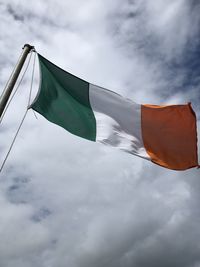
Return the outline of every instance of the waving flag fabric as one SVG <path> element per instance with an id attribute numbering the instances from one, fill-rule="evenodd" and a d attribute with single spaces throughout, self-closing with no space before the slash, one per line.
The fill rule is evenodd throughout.
<path id="1" fill-rule="evenodd" d="M 129 153 L 144 158 L 164 167 L 176 170 L 183 170 L 198 166 L 197 149 L 197 140 L 196 119 L 195 114 L 190 104 L 162 106 L 154 105 L 140 105 L 113 92 L 104 88 L 89 83 L 63 70 L 46 59 L 42 56 L 38 54 L 40 66 L 40 89 L 31 107 L 50 121 L 62 127 L 71 133 L 86 139 L 93 141 L 97 141 L 111 146 L 116 147 Z"/>

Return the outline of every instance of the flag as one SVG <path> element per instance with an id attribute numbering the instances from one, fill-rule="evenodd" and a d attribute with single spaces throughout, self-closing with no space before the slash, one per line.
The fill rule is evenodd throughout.
<path id="1" fill-rule="evenodd" d="M 138 104 L 111 91 L 85 81 L 63 70 L 39 54 L 38 54 L 40 69 L 40 87 L 37 95 L 30 107 L 42 115 L 48 120 L 62 127 L 71 133 L 86 139 L 97 142 L 116 147 L 129 153 L 146 159 L 166 168 L 177 170 L 183 170 L 198 166 L 197 147 L 197 131 L 195 114 L 190 104 L 161 106 L 157 105 L 144 105 Z"/>

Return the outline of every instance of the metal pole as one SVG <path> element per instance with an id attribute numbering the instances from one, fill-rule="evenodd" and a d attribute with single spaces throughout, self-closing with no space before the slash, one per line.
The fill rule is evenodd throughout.
<path id="1" fill-rule="evenodd" d="M 5 108 L 11 94 L 16 82 L 22 68 L 27 56 L 32 49 L 34 49 L 34 47 L 28 44 L 25 44 L 23 48 L 23 52 L 20 58 L 18 63 L 15 68 L 11 77 L 7 85 L 0 98 L 0 119 Z"/>

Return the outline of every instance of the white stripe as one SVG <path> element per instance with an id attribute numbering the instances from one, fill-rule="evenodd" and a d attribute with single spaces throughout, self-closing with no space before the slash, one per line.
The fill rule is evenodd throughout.
<path id="1" fill-rule="evenodd" d="M 143 144 L 141 132 L 141 105 L 135 103 L 128 99 L 124 98 L 117 94 L 113 92 L 97 86 L 90 84 L 89 89 L 89 93 L 90 103 L 94 113 L 96 120 L 97 124 L 97 128 L 96 141 L 112 146 L 117 147 L 129 153 L 142 157 L 146 159 L 150 159 L 150 158 L 145 149 Z"/>

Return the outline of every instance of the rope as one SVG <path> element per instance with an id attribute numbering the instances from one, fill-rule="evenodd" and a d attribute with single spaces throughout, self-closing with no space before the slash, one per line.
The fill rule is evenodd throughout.
<path id="1" fill-rule="evenodd" d="M 31 103 L 32 88 L 33 84 L 34 76 L 35 68 L 36 54 L 36 53 L 34 55 L 34 57 L 33 68 L 31 82 L 31 86 L 29 96 L 27 109 L 29 109 L 29 107 Z M 33 109 L 31 109 L 36 119 L 38 119 L 36 115 L 36 114 Z M 35 52 L 36 52 L 35 50 L 34 53 Z"/>
<path id="2" fill-rule="evenodd" d="M 27 114 L 28 110 L 27 109 L 23 117 L 19 126 L 15 135 L 8 151 L 4 160 L 3 161 L 0 169 L 0 173 L 1 173 L 5 164 L 12 149 L 16 139 L 21 128 Z"/>
<path id="3" fill-rule="evenodd" d="M 34 56 L 34 62 L 32 72 L 31 84 L 28 98 L 28 104 L 24 115 L 17 130 L 12 142 L 6 155 L 1 165 L 0 169 L 0 173 L 1 173 L 7 160 L 14 145 L 17 137 L 21 128 L 23 124 L 25 119 L 28 112 L 28 107 L 30 104 L 32 91 L 34 75 L 35 67 L 35 60 L 36 56 Z M 30 61 L 30 59 L 28 64 L 29 66 Z"/>
<path id="4" fill-rule="evenodd" d="M 35 70 L 35 66 L 36 56 L 36 52 L 34 55 L 34 59 L 32 72 L 31 83 L 29 95 L 28 100 L 27 110 L 31 102 L 31 98 L 33 85 L 34 76 Z"/>

